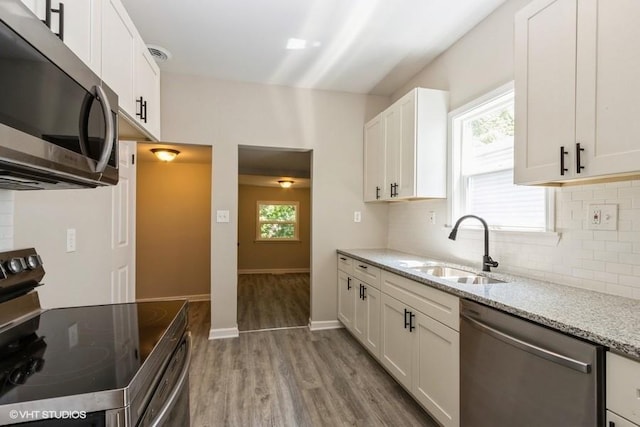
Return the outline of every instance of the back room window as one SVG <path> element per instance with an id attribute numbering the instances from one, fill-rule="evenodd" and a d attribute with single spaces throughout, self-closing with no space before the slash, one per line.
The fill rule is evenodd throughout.
<path id="1" fill-rule="evenodd" d="M 298 224 L 299 210 L 299 202 L 291 201 L 257 201 L 257 233 L 256 240 L 263 241 L 276 241 L 299 240 L 299 228 Z"/>

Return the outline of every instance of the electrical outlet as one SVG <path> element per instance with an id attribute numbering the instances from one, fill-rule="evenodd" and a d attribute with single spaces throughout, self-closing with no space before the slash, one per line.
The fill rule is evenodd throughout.
<path id="1" fill-rule="evenodd" d="M 72 228 L 68 228 L 70 229 L 67 229 L 66 240 L 66 252 L 75 252 L 76 250 L 76 229 Z"/>
<path id="2" fill-rule="evenodd" d="M 594 204 L 588 206 L 587 219 L 587 228 L 594 230 L 606 230 L 613 231 L 617 230 L 617 221 L 618 219 L 617 204 Z"/>
<path id="3" fill-rule="evenodd" d="M 217 210 L 216 213 L 216 222 L 221 223 L 228 223 L 230 222 L 229 215 L 229 211 L 227 210 Z"/>
<path id="4" fill-rule="evenodd" d="M 361 222 L 361 212 L 359 211 L 354 211 L 354 222 L 359 223 Z"/>
<path id="5" fill-rule="evenodd" d="M 68 330 L 69 344 L 69 348 L 72 348 L 77 346 L 79 341 L 78 329 L 78 325 L 79 324 L 75 323 L 69 327 Z"/>
<path id="6" fill-rule="evenodd" d="M 430 211 L 429 214 L 429 220 L 430 224 L 435 225 L 436 223 L 436 215 L 435 211 Z"/>

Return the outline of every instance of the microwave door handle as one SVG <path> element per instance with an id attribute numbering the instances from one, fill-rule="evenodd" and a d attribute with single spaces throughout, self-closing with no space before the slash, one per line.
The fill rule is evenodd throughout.
<path id="1" fill-rule="evenodd" d="M 113 146 L 113 140 L 115 132 L 115 124 L 111 114 L 111 107 L 105 92 L 104 91 L 101 86 L 95 86 L 98 98 L 101 103 L 106 127 L 105 138 L 105 142 L 101 156 L 96 165 L 96 172 L 100 173 L 104 171 L 107 165 Z"/>
<path id="2" fill-rule="evenodd" d="M 82 103 L 80 112 L 79 131 L 79 147 L 82 155 L 88 158 L 88 123 L 90 115 L 90 109 L 94 98 L 92 94 L 87 93 L 84 98 Z"/>
<path id="3" fill-rule="evenodd" d="M 184 359 L 184 365 L 176 383 L 173 387 L 172 391 L 156 417 L 150 424 L 151 427 L 157 427 L 162 426 L 166 417 L 174 405 L 179 396 L 179 394 L 182 390 L 185 382 L 188 378 L 191 355 L 192 350 L 191 345 L 191 336 L 190 332 L 187 332 L 186 343 L 186 350 L 187 352 Z"/>

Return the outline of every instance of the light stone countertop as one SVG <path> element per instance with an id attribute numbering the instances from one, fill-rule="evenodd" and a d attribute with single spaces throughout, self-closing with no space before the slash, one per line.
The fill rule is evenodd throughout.
<path id="1" fill-rule="evenodd" d="M 614 352 L 640 360 L 640 301 L 567 286 L 499 273 L 495 271 L 484 273 L 470 267 L 387 249 L 338 249 L 339 253 L 399 275 L 460 297 L 475 301 L 552 328 L 608 347 Z M 484 285 L 456 283 L 411 269 L 411 267 L 433 261 L 448 267 L 458 268 L 507 282 Z"/>

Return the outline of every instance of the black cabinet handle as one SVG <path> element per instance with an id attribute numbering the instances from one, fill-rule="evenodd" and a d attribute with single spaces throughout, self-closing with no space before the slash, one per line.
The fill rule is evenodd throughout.
<path id="1" fill-rule="evenodd" d="M 396 197 L 398 196 L 397 187 L 398 189 L 398 185 L 397 183 L 393 183 L 391 184 L 390 185 L 390 197 Z"/>
<path id="2" fill-rule="evenodd" d="M 140 96 L 140 97 L 136 99 L 136 104 L 139 104 L 139 111 L 136 111 L 136 116 L 140 118 L 141 121 L 143 117 L 143 106 L 144 100 L 142 96 Z"/>
<path id="3" fill-rule="evenodd" d="M 392 182 L 390 185 L 390 196 L 391 198 L 394 197 L 394 186 Z"/>
<path id="4" fill-rule="evenodd" d="M 51 0 L 46 0 L 45 5 L 45 19 L 42 21 L 50 30 L 52 26 L 51 17 L 51 13 L 59 13 L 59 31 L 56 35 L 62 40 L 64 40 L 64 3 L 59 3 L 58 9 L 53 9 L 51 5 Z"/>
<path id="5" fill-rule="evenodd" d="M 577 174 L 580 174 L 582 169 L 585 167 L 581 165 L 581 153 L 584 152 L 584 148 L 581 148 L 581 144 L 580 143 L 576 143 L 576 170 Z"/>
<path id="6" fill-rule="evenodd" d="M 568 170 L 565 166 L 564 156 L 568 154 L 568 152 L 564 150 L 564 146 L 561 146 L 560 149 L 560 173 L 563 177 L 565 174 L 565 172 L 569 171 Z"/>
<path id="7" fill-rule="evenodd" d="M 406 328 L 409 327 L 410 324 L 408 320 L 407 316 L 409 313 L 409 312 L 405 307 L 404 312 L 404 329 L 408 329 Z"/>
<path id="8" fill-rule="evenodd" d="M 367 298 L 366 294 L 366 290 L 367 288 L 368 287 L 364 286 L 362 288 L 362 300 L 365 300 Z"/>
<path id="9" fill-rule="evenodd" d="M 615 427 L 615 423 L 612 421 L 609 422 L 609 427 Z"/>
<path id="10" fill-rule="evenodd" d="M 367 269 L 367 266 L 365 265 L 359 265 L 360 268 Z"/>
<path id="11" fill-rule="evenodd" d="M 409 312 L 409 331 L 411 332 L 415 329 L 414 322 L 413 322 L 415 318 L 415 314 L 414 314 L 411 312 Z"/>
<path id="12" fill-rule="evenodd" d="M 342 261 L 346 261 L 348 259 L 344 257 L 340 257 L 340 258 Z"/>
<path id="13" fill-rule="evenodd" d="M 350 290 L 351 288 L 351 283 L 350 285 L 351 278 L 349 277 L 347 277 L 347 289 Z"/>
<path id="14" fill-rule="evenodd" d="M 378 186 L 376 186 L 376 200 L 380 199 L 380 187 Z"/>
<path id="15" fill-rule="evenodd" d="M 145 122 L 143 123 L 147 123 L 147 103 L 146 99 L 143 103 L 143 115 L 142 120 Z"/>
<path id="16" fill-rule="evenodd" d="M 359 298 L 362 299 L 362 290 L 363 286 L 364 285 L 360 284 L 359 289 Z"/>

